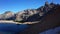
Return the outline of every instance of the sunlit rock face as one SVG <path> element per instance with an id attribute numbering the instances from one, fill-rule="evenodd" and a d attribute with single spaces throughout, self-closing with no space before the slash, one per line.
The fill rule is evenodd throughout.
<path id="1" fill-rule="evenodd" d="M 14 17 L 14 13 L 13 13 L 10 11 L 6 11 L 5 13 L 0 15 L 0 18 L 4 20 L 8 19 L 6 20 L 12 20 L 12 17 Z"/>
<path id="2" fill-rule="evenodd" d="M 3 19 L 3 15 L 1 13 L 0 15 L 0 19 Z"/>
<path id="3" fill-rule="evenodd" d="M 19 21 L 23 20 L 23 16 L 22 16 L 24 12 L 18 12 L 16 15 L 16 19 L 14 20 Z"/>
<path id="4" fill-rule="evenodd" d="M 4 13 L 5 17 L 5 18 L 9 18 L 15 15 L 13 14 L 15 13 L 13 13 L 9 11 L 8 11 Z"/>
<path id="5" fill-rule="evenodd" d="M 23 20 L 23 21 L 27 20 L 28 17 L 38 13 L 38 11 L 34 9 L 28 9 L 21 12 L 18 12 L 16 15 L 16 20 L 19 21 Z"/>

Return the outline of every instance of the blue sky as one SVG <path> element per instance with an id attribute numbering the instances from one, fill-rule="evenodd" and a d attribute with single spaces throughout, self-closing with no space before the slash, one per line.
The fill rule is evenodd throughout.
<path id="1" fill-rule="evenodd" d="M 17 13 L 15 12 L 21 11 L 27 9 L 33 9 L 34 7 L 34 9 L 39 7 L 43 5 L 44 5 L 45 1 L 46 0 L 0 0 L 0 14 L 1 14 L 7 11 L 11 11 Z M 54 3 L 59 3 L 60 5 L 60 0 L 54 0 Z M 48 2 L 51 2 L 51 0 L 48 0 Z"/>

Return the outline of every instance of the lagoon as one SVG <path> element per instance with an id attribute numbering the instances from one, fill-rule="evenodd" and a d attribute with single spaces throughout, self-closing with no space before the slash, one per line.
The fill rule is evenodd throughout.
<path id="1" fill-rule="evenodd" d="M 5 33 L 8 34 L 9 33 L 10 34 L 14 34 L 18 32 L 20 32 L 26 29 L 27 27 L 28 29 L 28 25 L 20 24 L 21 25 L 11 24 L 2 24 L 1 22 L 0 27 L 0 33 L 5 34 Z"/>

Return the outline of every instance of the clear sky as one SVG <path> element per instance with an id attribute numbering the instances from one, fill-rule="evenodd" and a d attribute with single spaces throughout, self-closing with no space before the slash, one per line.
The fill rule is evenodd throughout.
<path id="1" fill-rule="evenodd" d="M 34 7 L 34 9 L 39 7 L 43 5 L 44 5 L 45 0 L 0 0 L 0 14 L 4 13 L 6 11 L 11 11 L 17 13 L 15 12 L 21 11 L 27 9 L 33 9 Z M 54 3 L 59 3 L 60 5 L 60 0 L 54 0 Z M 51 2 L 51 0 L 48 0 L 48 2 Z"/>

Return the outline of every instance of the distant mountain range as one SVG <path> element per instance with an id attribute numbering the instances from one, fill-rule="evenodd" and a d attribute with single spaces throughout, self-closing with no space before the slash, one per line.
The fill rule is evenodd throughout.
<path id="1" fill-rule="evenodd" d="M 40 7 L 36 9 L 29 9 L 21 11 L 17 13 L 12 13 L 11 11 L 7 11 L 3 14 L 0 14 L 0 20 L 12 20 L 17 21 L 30 22 L 39 21 L 44 15 L 54 8 L 54 9 L 58 6 L 60 6 L 59 4 L 50 3 L 50 4 L 47 2 L 45 2 L 45 5 Z"/>

